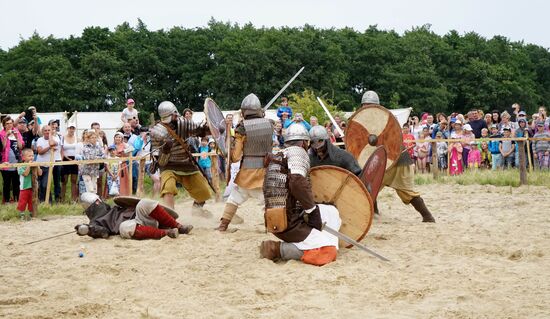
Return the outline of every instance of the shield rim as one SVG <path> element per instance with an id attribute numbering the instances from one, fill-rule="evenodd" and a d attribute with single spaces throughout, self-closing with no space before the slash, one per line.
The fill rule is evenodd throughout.
<path id="1" fill-rule="evenodd" d="M 364 183 L 364 175 L 368 166 L 372 163 L 372 160 L 376 154 L 377 153 L 383 153 L 383 157 L 386 162 L 387 162 L 387 153 L 386 149 L 384 145 L 378 145 L 365 164 L 363 168 L 359 177 L 362 182 Z M 383 186 L 383 181 L 386 169 L 380 180 L 379 186 L 375 194 L 377 196 L 373 196 L 373 194 L 369 192 L 371 199 L 375 202 L 379 193 Z M 365 184 L 366 189 L 369 190 L 368 189 Z"/>
<path id="2" fill-rule="evenodd" d="M 217 109 L 221 115 L 222 119 L 225 119 L 224 115 L 219 106 L 211 97 L 206 98 L 203 106 L 204 110 L 205 118 L 208 126 L 210 130 L 210 133 L 215 140 L 216 140 L 216 144 L 219 151 L 224 158 L 227 158 L 227 145 L 224 145 L 224 147 L 220 147 L 220 141 L 224 140 L 224 144 L 226 143 L 227 125 L 226 126 L 226 131 L 223 133 L 220 132 L 218 128 L 214 127 L 214 123 L 210 119 L 209 114 L 210 116 L 208 104 L 210 100 Z M 219 136 L 216 136 L 215 132 L 217 132 Z"/>
<path id="3" fill-rule="evenodd" d="M 137 204 L 142 198 L 140 198 L 133 196 L 115 196 L 113 200 L 116 205 L 126 207 L 135 207 Z M 175 219 L 179 218 L 179 216 L 177 212 L 171 208 L 166 206 L 163 204 L 159 202 L 159 204 L 162 207 Z"/>
<path id="4" fill-rule="evenodd" d="M 371 108 L 377 108 L 389 113 L 391 115 L 389 121 L 394 121 L 397 125 L 397 127 L 401 127 L 396 117 L 386 108 L 382 105 L 378 104 L 369 104 L 361 107 L 357 110 L 348 118 L 346 127 L 345 132 L 345 136 L 348 136 L 349 124 L 359 113 L 366 109 Z M 387 171 L 396 165 L 399 157 L 399 155 L 390 165 L 386 167 L 385 171 Z M 398 134 L 401 138 L 399 143 L 400 149 L 403 144 L 402 134 Z M 347 142 L 345 142 L 349 140 L 345 138 L 344 143 L 347 150 L 348 148 Z M 388 152 L 386 148 L 386 162 L 388 158 Z M 381 146 L 385 146 L 382 144 L 375 147 Z M 364 145 L 369 145 L 367 140 L 367 143 Z M 366 161 L 365 164 L 366 166 Z"/>
<path id="5" fill-rule="evenodd" d="M 361 189 L 362 188 L 363 192 L 367 197 L 370 204 L 371 211 L 369 220 L 367 226 L 363 232 L 360 236 L 354 239 L 358 242 L 362 241 L 367 234 L 371 227 L 373 222 L 374 214 L 374 202 L 371 197 L 363 182 L 355 175 L 347 170 L 337 166 L 329 165 L 322 165 L 311 168 L 310 173 L 310 179 L 311 177 L 311 173 L 317 170 L 323 170 L 330 169 L 339 171 L 344 173 L 357 183 Z M 354 245 L 345 243 L 347 244 L 341 245 L 346 242 L 339 240 L 339 247 L 352 248 Z M 329 203 L 335 206 L 336 208 L 336 205 Z M 349 234 L 345 234 L 351 237 Z"/>

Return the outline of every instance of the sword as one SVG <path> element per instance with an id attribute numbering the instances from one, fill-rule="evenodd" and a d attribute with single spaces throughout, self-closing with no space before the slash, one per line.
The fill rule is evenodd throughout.
<path id="1" fill-rule="evenodd" d="M 298 76 L 304 69 L 306 67 L 302 67 L 279 91 L 266 105 L 263 109 L 264 111 L 268 109 L 275 101 L 284 91 Z"/>
<path id="2" fill-rule="evenodd" d="M 344 241 L 357 247 L 378 258 L 384 261 L 389 262 L 390 260 L 386 258 L 371 250 L 365 246 L 359 243 L 353 239 L 346 235 L 328 226 L 324 222 L 322 229 Z"/>
<path id="3" fill-rule="evenodd" d="M 330 113 L 322 101 L 318 96 L 317 99 L 320 104 L 324 110 L 334 126 L 339 133 L 341 137 L 344 137 L 345 135 L 344 133 Z"/>
<path id="4" fill-rule="evenodd" d="M 74 230 L 69 232 L 61 234 L 60 234 L 45 238 L 38 240 L 33 241 L 25 243 L 24 245 L 27 245 L 43 241 L 59 237 L 64 236 L 70 234 L 76 233 L 76 230 Z"/>

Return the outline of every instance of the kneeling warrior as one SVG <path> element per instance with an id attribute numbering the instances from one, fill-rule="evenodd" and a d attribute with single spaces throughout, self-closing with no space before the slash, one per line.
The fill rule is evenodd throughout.
<path id="1" fill-rule="evenodd" d="M 317 125 L 311 128 L 309 132 L 311 141 L 309 155 L 311 166 L 312 167 L 323 165 L 331 165 L 343 168 L 358 176 L 361 172 L 361 168 L 355 158 L 348 152 L 336 146 L 331 143 L 326 129 L 323 126 Z"/>
<path id="2" fill-rule="evenodd" d="M 295 259 L 311 264 L 321 266 L 336 260 L 338 245 L 338 238 L 322 230 L 323 222 L 338 231 L 341 224 L 338 210 L 334 206 L 326 205 L 315 205 L 311 185 L 308 179 L 310 164 L 307 152 L 309 137 L 308 131 L 301 124 L 291 124 L 287 130 L 285 141 L 285 149 L 267 159 L 267 169 L 263 187 L 266 207 L 265 216 L 267 230 L 283 241 L 262 241 L 260 249 L 261 257 L 275 261 L 280 259 L 285 260 Z"/>
<path id="3" fill-rule="evenodd" d="M 159 149 L 158 165 L 161 173 L 161 197 L 165 205 L 173 209 L 175 202 L 175 196 L 178 192 L 176 185 L 178 183 L 182 184 L 194 200 L 192 210 L 192 214 L 204 217 L 210 217 L 208 212 L 203 209 L 206 200 L 210 198 L 210 188 L 207 179 L 204 177 L 194 159 L 185 140 L 192 136 L 197 136 L 204 137 L 209 133 L 208 126 L 201 126 L 179 115 L 176 107 L 172 102 L 164 101 L 158 105 L 158 114 L 162 120 L 150 129 L 150 133 L 153 149 Z"/>
<path id="4" fill-rule="evenodd" d="M 93 193 L 83 193 L 81 197 L 82 204 L 85 209 L 84 213 L 87 215 L 90 220 L 89 224 L 81 224 L 74 227 L 77 233 L 82 236 L 87 235 L 94 238 L 107 238 L 112 235 L 119 235 L 126 239 L 159 239 L 166 236 L 176 238 L 180 234 L 188 234 L 194 226 L 188 225 L 183 225 L 177 222 L 172 215 L 177 216 L 177 214 L 169 208 L 161 206 L 157 201 L 146 199 L 137 199 L 129 197 L 123 197 L 115 198 L 115 205 L 111 207 L 100 199 L 98 195 Z"/>
<path id="5" fill-rule="evenodd" d="M 241 115 L 244 120 L 236 127 L 235 132 L 234 146 L 231 147 L 230 161 L 227 165 L 241 161 L 240 169 L 234 181 L 236 185 L 232 190 L 226 203 L 220 224 L 217 230 L 222 231 L 226 231 L 239 206 L 245 202 L 251 197 L 256 198 L 263 202 L 263 197 L 262 188 L 265 174 L 264 161 L 265 156 L 271 153 L 273 141 L 273 125 L 269 119 L 264 118 L 264 113 L 259 98 L 254 94 L 250 94 L 243 99 L 241 106 Z"/>

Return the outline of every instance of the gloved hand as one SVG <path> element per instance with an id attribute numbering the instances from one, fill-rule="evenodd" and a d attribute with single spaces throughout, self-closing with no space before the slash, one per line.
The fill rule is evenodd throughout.
<path id="1" fill-rule="evenodd" d="M 167 139 L 165 143 L 162 147 L 162 151 L 164 154 L 168 154 L 172 148 L 173 146 L 173 141 L 171 139 Z"/>
<path id="2" fill-rule="evenodd" d="M 319 206 L 316 205 L 315 209 L 310 213 L 305 215 L 307 215 L 308 216 L 307 221 L 307 225 L 320 231 L 322 230 L 322 221 Z"/>
<path id="3" fill-rule="evenodd" d="M 89 226 L 86 224 L 80 224 L 75 226 L 75 229 L 78 235 L 83 236 L 87 235 L 89 232 Z"/>

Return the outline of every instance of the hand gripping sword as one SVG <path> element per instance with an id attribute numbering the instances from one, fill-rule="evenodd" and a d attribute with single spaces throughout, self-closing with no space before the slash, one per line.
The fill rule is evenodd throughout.
<path id="1" fill-rule="evenodd" d="M 357 247 L 378 258 L 384 261 L 389 262 L 390 260 L 382 256 L 363 245 L 346 235 L 328 226 L 324 222 L 322 229 L 344 241 Z"/>
<path id="2" fill-rule="evenodd" d="M 302 67 L 281 89 L 266 105 L 263 109 L 264 111 L 268 109 L 275 101 L 284 91 L 298 76 L 304 69 L 306 67 Z"/>

